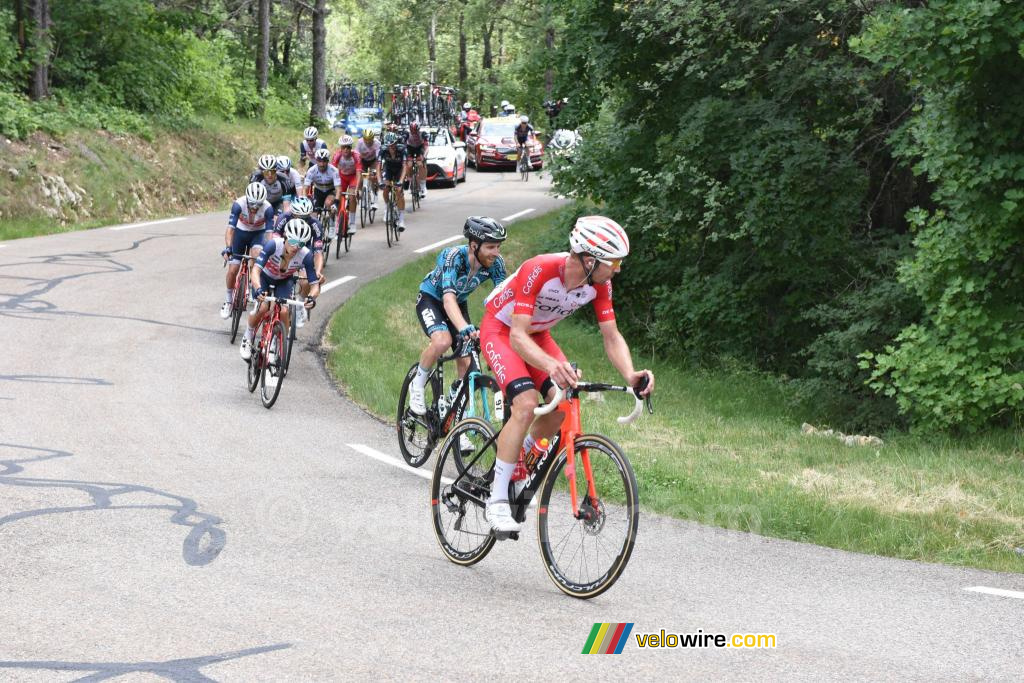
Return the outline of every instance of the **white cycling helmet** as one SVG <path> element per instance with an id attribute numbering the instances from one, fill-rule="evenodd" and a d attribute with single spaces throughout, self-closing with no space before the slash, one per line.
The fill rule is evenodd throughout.
<path id="1" fill-rule="evenodd" d="M 294 217 L 302 217 L 309 216 L 313 210 L 313 206 L 311 200 L 305 197 L 299 197 L 291 203 L 291 212 Z"/>
<path id="2" fill-rule="evenodd" d="M 266 154 L 259 157 L 258 163 L 258 167 L 260 171 L 276 170 L 277 160 L 274 155 Z"/>
<path id="3" fill-rule="evenodd" d="M 287 172 L 291 167 L 292 163 L 290 157 L 283 155 L 277 157 L 276 161 L 277 169 L 281 171 Z"/>
<path id="4" fill-rule="evenodd" d="M 329 151 L 325 148 L 320 148 L 315 151 L 314 157 L 316 161 L 327 161 L 330 159 L 330 155 Z"/>
<path id="5" fill-rule="evenodd" d="M 505 108 L 509 105 L 509 101 L 507 100 L 502 100 L 500 104 L 500 107 L 504 109 Z"/>
<path id="6" fill-rule="evenodd" d="M 573 252 L 588 254 L 601 261 L 605 261 L 625 258 L 629 252 L 629 241 L 625 231 L 617 222 L 602 216 L 585 216 L 578 219 L 570 235 L 570 245 Z"/>
<path id="7" fill-rule="evenodd" d="M 312 238 L 312 231 L 310 226 L 305 220 L 294 218 L 287 222 L 284 229 L 284 237 L 288 240 L 294 240 L 301 241 L 304 245 Z"/>
<path id="8" fill-rule="evenodd" d="M 469 102 L 465 102 L 463 105 L 463 109 L 467 111 L 471 109 L 472 107 L 471 103 Z"/>
<path id="9" fill-rule="evenodd" d="M 267 192 L 265 185 L 261 182 L 252 182 L 247 186 L 246 193 L 246 200 L 251 205 L 261 204 L 266 200 Z"/>
<path id="10" fill-rule="evenodd" d="M 354 140 L 351 136 L 346 134 L 341 136 L 338 141 L 339 147 L 346 147 L 344 146 L 352 147 L 354 144 Z"/>
<path id="11" fill-rule="evenodd" d="M 308 126 L 304 131 L 304 138 L 307 140 L 315 140 L 318 135 L 318 129 L 313 126 Z"/>
<path id="12" fill-rule="evenodd" d="M 522 115 L 520 118 L 520 122 L 525 124 L 529 124 L 529 119 L 527 115 Z"/>

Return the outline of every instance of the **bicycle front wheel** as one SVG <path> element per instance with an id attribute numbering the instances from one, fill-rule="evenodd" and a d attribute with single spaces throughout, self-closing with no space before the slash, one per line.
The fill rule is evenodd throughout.
<path id="1" fill-rule="evenodd" d="M 234 345 L 241 319 L 246 310 L 248 280 L 243 280 L 241 285 L 236 284 L 235 292 L 232 298 L 232 309 L 231 324 L 230 343 Z"/>
<path id="2" fill-rule="evenodd" d="M 385 229 L 388 247 L 390 248 L 393 244 L 393 236 L 395 233 L 395 224 L 397 220 L 396 210 L 393 201 L 389 201 L 386 207 Z M 393 188 L 391 192 L 395 192 Z"/>
<path id="3" fill-rule="evenodd" d="M 261 381 L 261 399 L 265 408 L 269 409 L 273 406 L 277 399 L 284 379 L 287 350 L 287 339 L 283 322 L 277 321 L 274 325 L 269 343 L 269 347 L 266 351 L 266 362 L 262 368 Z"/>
<path id="4" fill-rule="evenodd" d="M 569 488 L 571 484 L 564 472 L 567 461 L 565 449 L 561 451 L 548 471 L 541 487 L 538 508 L 538 538 L 546 569 L 553 582 L 566 594 L 583 599 L 595 597 L 610 588 L 620 576 L 629 560 L 637 536 L 639 509 L 637 484 L 631 465 L 619 446 L 605 437 L 598 435 L 581 435 L 575 441 L 576 491 L 581 512 L 578 520 L 572 507 Z M 593 474 L 597 500 L 590 498 L 582 460 L 586 452 Z"/>
<path id="5" fill-rule="evenodd" d="M 484 515 L 484 503 L 489 495 L 497 444 L 493 441 L 485 450 L 483 446 L 493 437 L 494 431 L 488 423 L 482 420 L 471 418 L 458 423 L 442 444 L 436 460 L 431 483 L 431 507 L 435 535 L 443 553 L 453 563 L 469 566 L 481 561 L 493 547 L 496 540 Z M 460 478 L 459 460 L 472 463 L 468 472 Z M 472 451 L 462 451 L 462 444 L 467 440 L 473 447 Z"/>

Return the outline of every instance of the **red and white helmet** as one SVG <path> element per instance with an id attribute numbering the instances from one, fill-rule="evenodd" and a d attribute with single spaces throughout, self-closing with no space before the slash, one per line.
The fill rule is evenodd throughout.
<path id="1" fill-rule="evenodd" d="M 570 235 L 570 245 L 573 252 L 589 254 L 600 260 L 611 260 L 625 258 L 629 252 L 629 241 L 625 231 L 618 223 L 611 219 L 601 216 L 585 216 L 578 219 Z"/>

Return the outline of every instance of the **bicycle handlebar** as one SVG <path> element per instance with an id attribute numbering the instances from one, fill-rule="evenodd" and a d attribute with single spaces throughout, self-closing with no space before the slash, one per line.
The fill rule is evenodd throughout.
<path id="1" fill-rule="evenodd" d="M 554 385 L 555 390 L 555 394 L 552 400 L 545 405 L 534 409 L 535 416 L 540 416 L 548 414 L 554 411 L 555 409 L 561 402 L 564 397 L 564 390 L 557 385 Z"/>
<path id="2" fill-rule="evenodd" d="M 617 417 L 617 423 L 622 424 L 630 424 L 636 420 L 645 407 L 653 415 L 653 408 L 650 397 L 643 397 L 639 394 L 647 387 L 646 376 L 643 381 L 639 383 L 637 387 L 620 386 L 600 383 L 590 383 L 582 382 L 578 383 L 574 391 L 581 392 L 618 391 L 632 393 L 635 399 L 634 409 L 627 415 Z M 555 384 L 555 394 L 552 400 L 545 405 L 534 409 L 535 416 L 541 416 L 553 412 L 565 396 L 565 390 Z"/>
<path id="3" fill-rule="evenodd" d="M 304 306 L 306 302 L 291 299 L 287 299 L 274 296 L 264 293 L 263 296 L 263 301 L 269 303 L 279 303 L 285 305 L 292 305 L 300 307 Z"/>

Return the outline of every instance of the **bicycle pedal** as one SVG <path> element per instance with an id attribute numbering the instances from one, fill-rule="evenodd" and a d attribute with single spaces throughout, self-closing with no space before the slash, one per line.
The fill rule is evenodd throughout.
<path id="1" fill-rule="evenodd" d="M 505 532 L 498 531 L 491 529 L 491 535 L 495 537 L 495 539 L 499 541 L 510 540 L 519 540 L 519 531 Z"/>

